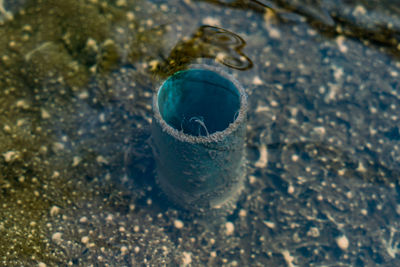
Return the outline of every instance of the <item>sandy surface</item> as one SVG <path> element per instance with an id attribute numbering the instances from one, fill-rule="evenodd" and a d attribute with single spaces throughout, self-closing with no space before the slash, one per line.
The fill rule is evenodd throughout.
<path id="1" fill-rule="evenodd" d="M 10 6 L 9 1 L 0 1 L 9 11 L 0 14 L 0 265 L 9 266 L 348 266 L 395 266 L 400 258 L 400 204 L 399 200 L 400 150 L 400 67 L 397 36 L 399 15 L 388 1 L 372 7 L 361 1 L 351 5 L 335 1 L 310 1 L 262 2 L 276 11 L 254 3 L 246 4 L 230 1 L 169 1 L 165 3 L 119 0 L 111 4 L 101 0 L 75 1 L 49 1 L 29 1 L 22 7 Z M 237 203 L 237 207 L 230 215 L 199 217 L 170 203 L 154 183 L 154 162 L 147 142 L 152 114 L 151 98 L 159 83 L 169 74 L 190 64 L 199 62 L 219 66 L 237 77 L 249 94 L 250 107 L 247 137 L 248 164 L 245 190 Z"/>

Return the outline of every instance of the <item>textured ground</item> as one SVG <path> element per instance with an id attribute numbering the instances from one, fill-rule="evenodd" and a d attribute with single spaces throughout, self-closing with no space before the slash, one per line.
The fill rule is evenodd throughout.
<path id="1" fill-rule="evenodd" d="M 107 2 L 99 0 L 75 1 L 3 1 L 0 17 L 0 265 L 11 266 L 228 266 L 396 266 L 400 260 L 400 125 L 400 64 L 398 57 L 399 10 L 388 1 L 359 1 L 353 4 L 342 1 L 186 1 L 123 1 Z M 248 170 L 245 190 L 232 214 L 221 218 L 199 218 L 168 203 L 154 184 L 154 163 L 146 140 L 149 135 L 147 127 L 151 121 L 151 98 L 158 85 L 168 74 L 196 62 L 219 66 L 237 77 L 249 93 L 250 105 L 247 140 Z"/>

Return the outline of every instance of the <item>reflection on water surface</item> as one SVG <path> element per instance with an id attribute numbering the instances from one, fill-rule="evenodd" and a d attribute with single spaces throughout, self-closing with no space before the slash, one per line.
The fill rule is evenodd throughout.
<path id="1" fill-rule="evenodd" d="M 0 265 L 9 266 L 101 265 L 120 266 L 150 265 L 269 266 L 349 265 L 356 266 L 396 266 L 400 256 L 399 203 L 400 144 L 399 117 L 400 112 L 399 9 L 393 1 L 290 1 L 137 1 L 125 0 L 109 1 L 2 0 L 0 11 L 0 191 Z M 246 188 L 233 213 L 221 218 L 199 218 L 170 204 L 154 184 L 154 165 L 148 142 L 152 95 L 162 80 L 173 72 L 198 62 L 219 66 L 237 77 L 249 93 L 250 107 L 247 140 L 248 171 Z"/>

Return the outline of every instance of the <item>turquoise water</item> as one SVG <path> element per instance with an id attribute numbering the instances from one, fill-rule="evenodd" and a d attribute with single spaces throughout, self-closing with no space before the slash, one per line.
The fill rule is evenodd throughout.
<path id="1" fill-rule="evenodd" d="M 0 14 L 0 265 L 5 266 L 285 266 L 396 266 L 400 260 L 400 200 L 399 195 L 400 155 L 400 70 L 399 53 L 400 11 L 395 1 L 188 1 L 108 1 L 2 0 Z M 161 82 L 171 74 L 196 63 L 217 66 L 235 76 L 247 90 L 250 105 L 246 144 L 248 160 L 246 186 L 232 214 L 218 218 L 200 218 L 169 203 L 154 181 L 154 163 L 148 141 L 152 97 Z"/>

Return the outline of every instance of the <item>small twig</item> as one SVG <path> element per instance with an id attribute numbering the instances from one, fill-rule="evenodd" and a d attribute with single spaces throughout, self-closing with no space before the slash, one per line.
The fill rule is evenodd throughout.
<path id="1" fill-rule="evenodd" d="M 199 137 L 201 134 L 200 130 L 200 126 L 203 127 L 206 133 L 207 137 L 209 136 L 209 133 L 205 124 L 203 120 L 204 120 L 204 118 L 200 116 L 198 117 L 193 116 L 195 117 L 190 118 L 189 122 L 193 121 L 199 123 L 199 128 L 198 133 Z"/>

